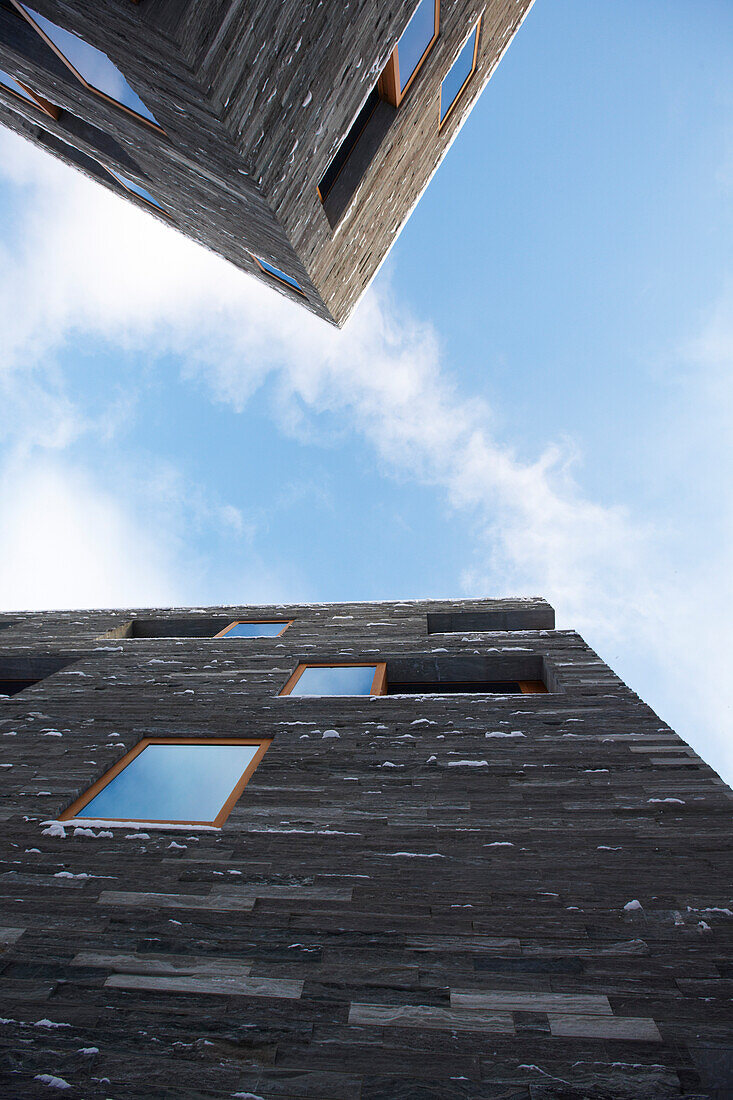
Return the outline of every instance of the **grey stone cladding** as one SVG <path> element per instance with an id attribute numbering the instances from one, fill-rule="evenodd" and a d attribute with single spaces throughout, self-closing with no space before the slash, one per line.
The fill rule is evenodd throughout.
<path id="1" fill-rule="evenodd" d="M 317 193 L 318 185 L 389 58 L 417 4 L 391 0 L 140 0 L 34 0 L 30 7 L 108 54 L 165 130 L 164 136 L 83 86 L 7 0 L 0 0 L 0 67 L 61 109 L 57 121 L 0 85 L 0 119 L 6 125 L 139 205 L 143 201 L 118 187 L 101 165 L 106 165 L 147 189 L 162 206 L 162 216 L 187 235 L 326 319 L 342 325 L 366 289 L 530 7 L 533 0 L 440 0 L 440 34 L 400 108 L 384 112 L 362 173 L 349 184 L 350 199 L 337 223 L 332 226 Z M 438 127 L 438 98 L 441 82 L 480 15 L 482 19 L 476 70 L 444 126 Z M 304 297 L 259 271 L 253 253 L 299 281 Z"/>
<path id="2" fill-rule="evenodd" d="M 2 856 L 0 1094 L 13 1099 L 63 1094 L 85 1100 L 233 1097 L 304 1100 L 412 1100 L 434 1097 L 503 1100 L 726 1100 L 733 1095 L 731 790 L 572 630 L 555 630 L 552 609 L 541 599 L 318 604 L 294 606 L 11 614 L 0 617 L 1 674 L 45 678 L 0 702 Z M 272 737 L 272 743 L 222 829 L 55 824 L 65 808 L 145 737 Z M 299 661 L 386 661 L 388 674 L 465 679 L 470 670 L 501 680 L 527 674 L 544 679 L 547 694 L 435 694 L 339 698 L 277 696 Z M 281 637 L 212 639 L 231 620 L 293 619 Z"/>

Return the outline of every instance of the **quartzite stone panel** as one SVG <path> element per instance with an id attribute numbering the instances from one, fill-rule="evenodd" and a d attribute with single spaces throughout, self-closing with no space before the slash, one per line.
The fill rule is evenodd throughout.
<path id="1" fill-rule="evenodd" d="M 544 601 L 487 600 L 15 614 L 0 617 L 0 659 L 74 661 L 60 672 L 0 704 L 3 842 L 0 931 L 3 1002 L 0 1063 L 5 1095 L 47 1097 L 54 1076 L 71 1085 L 64 1094 L 83 1098 L 213 1096 L 384 1098 L 427 1096 L 479 1098 L 691 1098 L 719 1100 L 730 1095 L 731 1014 L 730 790 L 571 630 L 498 631 L 427 635 L 427 615 L 487 612 L 548 616 Z M 46 823 L 144 736 L 272 736 L 273 742 L 222 831 L 64 826 L 64 835 Z M 541 657 L 555 690 L 545 695 L 317 699 L 276 696 L 301 660 L 414 660 L 513 653 Z M 189 616 L 195 624 L 242 618 L 293 618 L 293 625 L 278 639 L 120 638 L 135 618 L 175 623 Z"/>

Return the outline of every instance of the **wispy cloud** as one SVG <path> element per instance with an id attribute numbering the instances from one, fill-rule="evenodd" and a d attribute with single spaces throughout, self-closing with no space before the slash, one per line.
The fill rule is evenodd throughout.
<path id="1" fill-rule="evenodd" d="M 580 629 L 631 682 L 642 667 L 655 688 L 650 694 L 639 677 L 633 685 L 654 703 L 718 768 L 733 767 L 722 733 L 731 703 L 723 659 L 724 616 L 715 611 L 724 562 L 712 552 L 702 568 L 689 568 L 683 579 L 674 572 L 662 535 L 637 515 L 584 497 L 574 479 L 572 453 L 550 442 L 528 463 L 493 433 L 491 411 L 482 400 L 464 394 L 442 366 L 440 343 L 431 326 L 392 312 L 378 294 L 371 292 L 343 333 L 332 330 L 221 261 L 10 136 L 1 135 L 2 172 L 27 192 L 0 277 L 0 309 L 6 338 L 1 361 L 6 377 L 43 386 L 54 355 L 71 337 L 109 340 L 155 357 L 176 354 L 184 376 L 201 379 L 213 398 L 241 411 L 266 377 L 277 384 L 282 430 L 301 431 L 312 413 L 335 412 L 371 444 L 384 469 L 435 487 L 450 507 L 472 515 L 479 535 L 461 563 L 463 587 L 475 594 L 542 593 L 555 603 L 562 625 Z M 168 578 L 178 575 L 183 546 L 169 545 L 167 555 L 142 538 L 135 553 L 148 572 L 136 590 L 151 592 L 151 603 L 186 597 Z M 714 321 L 695 349 L 700 370 L 705 357 L 728 359 L 725 324 Z M 59 422 L 56 447 L 86 427 L 74 414 L 72 398 L 56 394 Z M 26 585 L 50 605 L 69 600 L 54 595 L 54 585 L 36 589 L 30 571 Z M 48 469 L 27 487 L 28 499 L 43 496 Z M 39 439 L 30 415 L 23 424 L 23 438 Z M 22 555 L 16 546 L 14 563 L 22 575 Z M 700 622 L 700 606 L 708 608 L 704 632 Z"/>

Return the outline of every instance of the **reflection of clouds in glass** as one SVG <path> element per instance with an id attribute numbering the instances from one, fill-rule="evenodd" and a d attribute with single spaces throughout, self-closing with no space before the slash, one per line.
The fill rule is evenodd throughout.
<path id="1" fill-rule="evenodd" d="M 441 84 L 440 107 L 440 117 L 442 121 L 457 98 L 462 88 L 472 71 L 477 28 L 475 28 Z"/>
<path id="2" fill-rule="evenodd" d="M 28 6 L 24 4 L 24 8 L 31 17 L 88 84 L 140 115 L 156 123 L 157 121 L 114 64 L 103 52 L 85 42 L 75 34 L 63 29 Z"/>
<path id="3" fill-rule="evenodd" d="M 185 745 L 172 743 L 149 745 L 75 816 L 80 817 L 122 819 L 212 822 L 259 749 L 259 745 Z"/>
<path id="4" fill-rule="evenodd" d="M 271 637 L 279 635 L 286 624 L 282 622 L 268 623 L 248 623 L 244 622 L 235 624 L 231 629 L 228 629 L 224 637 Z"/>
<path id="5" fill-rule="evenodd" d="M 292 690 L 291 695 L 317 696 L 340 695 L 369 695 L 377 666 L 353 667 L 316 667 L 310 666 L 305 669 Z"/>
<path id="6" fill-rule="evenodd" d="M 29 102 L 33 104 L 33 100 L 17 81 L 11 75 L 0 69 L 0 83 Z"/>
<path id="7" fill-rule="evenodd" d="M 297 290 L 302 291 L 300 284 L 295 279 L 268 262 L 257 256 L 258 261 L 264 270 L 270 274 L 282 280 Z"/>
<path id="8" fill-rule="evenodd" d="M 416 10 L 398 42 L 398 55 L 400 86 L 400 92 L 404 89 L 430 43 L 435 32 L 435 0 L 422 0 Z"/>

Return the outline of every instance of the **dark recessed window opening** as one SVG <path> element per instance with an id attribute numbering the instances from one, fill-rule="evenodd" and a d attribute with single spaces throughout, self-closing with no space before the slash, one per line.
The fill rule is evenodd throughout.
<path id="1" fill-rule="evenodd" d="M 300 284 L 291 276 L 267 261 L 253 254 L 251 254 L 256 264 L 261 271 L 283 284 L 289 288 L 294 290 L 299 294 L 305 297 L 305 294 Z"/>
<path id="2" fill-rule="evenodd" d="M 55 657 L 0 657 L 0 700 L 14 696 L 27 689 L 37 684 L 74 663 L 74 660 Z"/>
<path id="3" fill-rule="evenodd" d="M 554 629 L 555 621 L 554 611 L 548 604 L 537 603 L 510 609 L 501 608 L 471 611 L 427 612 L 427 634 L 459 633 Z"/>
<path id="4" fill-rule="evenodd" d="M 387 694 L 391 695 L 412 694 L 450 694 L 454 693 L 503 694 L 536 693 L 546 692 L 546 686 L 540 681 L 443 681 L 399 682 L 388 680 Z"/>
<path id="5" fill-rule="evenodd" d="M 439 97 L 439 125 L 442 126 L 459 99 L 475 70 L 477 61 L 480 26 L 480 18 L 442 82 Z"/>
<path id="6" fill-rule="evenodd" d="M 20 0 L 14 0 L 18 9 L 74 75 L 86 88 L 163 133 L 162 128 L 151 112 L 130 85 L 122 73 L 106 54 L 82 39 L 78 35 L 59 26 Z"/>
<path id="7" fill-rule="evenodd" d="M 348 160 L 357 143 L 380 101 L 379 93 L 376 86 L 370 93 L 320 182 L 317 189 L 320 199 L 324 202 Z"/>
<path id="8" fill-rule="evenodd" d="M 519 651 L 484 656 L 472 654 L 425 655 L 418 657 L 402 657 L 388 660 L 386 691 L 388 695 L 470 694 L 504 695 L 546 693 L 555 681 L 541 656 Z"/>
<path id="9" fill-rule="evenodd" d="M 270 739 L 177 739 L 145 738 L 60 815 L 60 820 L 83 819 L 136 821 L 152 824 L 196 824 L 220 827 L 225 821 L 271 743 Z"/>
<path id="10" fill-rule="evenodd" d="M 319 697 L 328 696 L 364 696 L 385 694 L 386 665 L 383 661 L 375 663 L 321 664 L 300 663 L 279 694 L 282 695 Z"/>
<path id="11" fill-rule="evenodd" d="M 216 634 L 215 638 L 255 638 L 276 637 L 282 635 L 292 621 L 272 620 L 261 621 L 245 620 L 230 623 L 227 627 Z"/>

